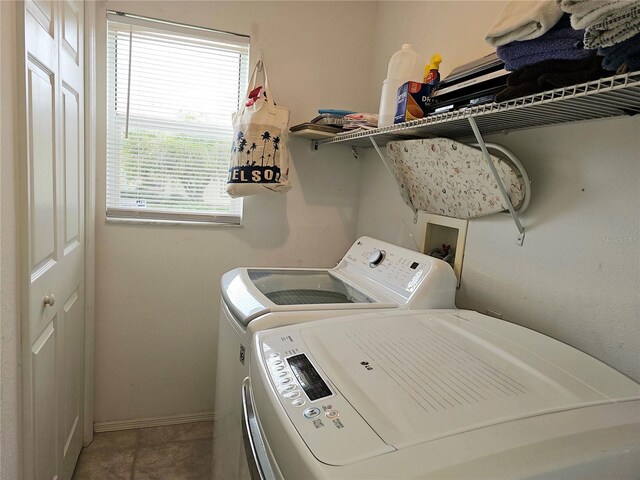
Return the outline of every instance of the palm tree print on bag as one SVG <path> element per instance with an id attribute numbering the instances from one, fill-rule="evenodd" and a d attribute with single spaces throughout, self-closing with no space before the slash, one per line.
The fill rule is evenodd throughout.
<path id="1" fill-rule="evenodd" d="M 244 149 L 247 143 L 248 143 L 246 139 L 242 138 L 239 143 L 238 146 L 238 153 L 240 153 L 244 152 Z"/>
<path id="2" fill-rule="evenodd" d="M 256 163 L 254 159 L 253 158 L 253 154 L 255 150 L 257 147 L 256 142 L 252 143 L 250 147 L 251 155 L 251 161 L 252 159 L 251 165 L 255 165 Z"/>
<path id="3" fill-rule="evenodd" d="M 261 161 L 262 161 L 261 165 L 264 166 L 264 157 L 266 145 L 266 143 L 270 141 L 271 137 L 270 133 L 269 131 L 265 131 L 262 135 L 262 139 L 264 143 L 263 150 L 261 157 Z"/>
<path id="4" fill-rule="evenodd" d="M 257 127 L 256 131 L 252 128 L 249 132 L 238 131 L 231 149 L 231 166 L 229 172 L 228 183 L 279 183 L 281 175 L 281 169 L 279 165 L 279 155 L 281 139 L 280 135 L 272 136 L 271 131 Z M 264 145 L 259 157 L 260 161 L 259 166 L 254 156 L 260 142 Z"/>
<path id="5" fill-rule="evenodd" d="M 280 138 L 281 137 L 277 136 L 272 139 L 273 148 L 273 159 L 274 161 L 273 166 L 275 166 L 276 153 L 279 149 Z"/>

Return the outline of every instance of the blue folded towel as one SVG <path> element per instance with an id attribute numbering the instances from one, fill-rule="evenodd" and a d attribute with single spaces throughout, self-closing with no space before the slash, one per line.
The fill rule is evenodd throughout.
<path id="1" fill-rule="evenodd" d="M 584 50 L 583 43 L 584 30 L 574 30 L 570 27 L 557 27 L 536 39 L 524 41 L 516 41 L 497 48 L 497 55 L 505 64 L 505 69 L 510 71 L 517 70 L 526 66 L 549 60 L 578 60 L 586 58 L 592 55 L 594 51 Z"/>
<path id="2" fill-rule="evenodd" d="M 640 34 L 637 34 L 623 42 L 610 47 L 602 48 L 598 48 L 598 54 L 604 57 L 602 61 L 603 68 L 610 71 L 617 71 L 625 63 L 628 71 L 640 70 Z"/>

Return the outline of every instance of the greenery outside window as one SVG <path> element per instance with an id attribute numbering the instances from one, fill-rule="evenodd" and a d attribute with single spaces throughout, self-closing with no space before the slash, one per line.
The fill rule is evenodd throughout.
<path id="1" fill-rule="evenodd" d="M 109 12 L 108 17 L 107 84 L 107 161 L 106 202 L 108 218 L 131 219 L 178 222 L 194 222 L 240 224 L 243 201 L 227 196 L 226 189 L 229 157 L 233 141 L 231 115 L 237 110 L 247 88 L 249 41 L 248 37 Z"/>

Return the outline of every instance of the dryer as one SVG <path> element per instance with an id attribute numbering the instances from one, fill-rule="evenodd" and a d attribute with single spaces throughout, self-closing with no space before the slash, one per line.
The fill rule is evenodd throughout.
<path id="1" fill-rule="evenodd" d="M 222 301 L 218 332 L 218 349 L 214 414 L 214 447 L 213 464 L 214 480 L 244 479 L 249 477 L 241 434 L 241 385 L 249 370 L 251 338 L 255 332 L 290 324 L 303 323 L 322 318 L 343 316 L 358 313 L 401 309 L 454 308 L 456 285 L 456 278 L 449 264 L 429 256 L 368 237 L 360 237 L 335 267 L 330 269 L 262 268 L 237 268 L 224 274 L 221 280 Z"/>
<path id="2" fill-rule="evenodd" d="M 640 385 L 605 364 L 565 344 L 520 326 L 470 311 L 452 310 L 448 311 L 388 311 L 294 325 L 257 333 L 254 338 L 250 374 L 243 386 L 244 431 L 253 478 L 302 479 L 555 478 L 570 479 L 637 478 L 640 474 Z"/>

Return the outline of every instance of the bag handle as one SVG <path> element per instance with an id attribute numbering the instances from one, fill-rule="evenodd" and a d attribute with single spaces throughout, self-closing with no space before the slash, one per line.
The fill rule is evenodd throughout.
<path id="1" fill-rule="evenodd" d="M 250 77 L 246 94 L 245 94 L 241 110 L 239 111 L 239 115 L 243 114 L 246 108 L 246 99 L 248 98 L 251 91 L 256 88 L 258 79 L 258 73 L 262 73 L 264 80 L 264 87 L 266 95 L 268 110 L 270 114 L 275 114 L 275 106 L 268 79 L 267 71 L 262 58 L 259 58 L 252 71 L 251 77 Z"/>

